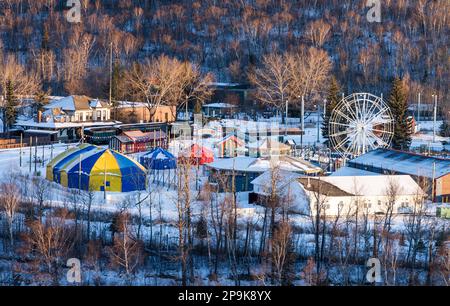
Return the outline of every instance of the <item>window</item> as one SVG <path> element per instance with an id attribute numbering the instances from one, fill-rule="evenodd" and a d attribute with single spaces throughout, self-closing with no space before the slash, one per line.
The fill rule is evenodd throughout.
<path id="1" fill-rule="evenodd" d="M 168 119 L 168 114 L 166 111 L 165 116 L 165 122 L 166 122 L 170 121 Z"/>
<path id="2" fill-rule="evenodd" d="M 378 205 L 380 206 L 382 204 L 381 200 L 378 200 Z"/>

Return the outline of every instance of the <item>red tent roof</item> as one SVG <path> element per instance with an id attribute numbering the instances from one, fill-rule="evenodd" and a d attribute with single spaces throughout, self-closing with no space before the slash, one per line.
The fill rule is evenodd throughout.
<path id="1" fill-rule="evenodd" d="M 215 161 L 214 160 L 214 155 L 212 151 L 204 147 L 197 144 L 193 144 L 190 148 L 184 151 L 180 156 L 181 157 L 189 158 L 192 162 L 198 163 L 201 165 Z"/>

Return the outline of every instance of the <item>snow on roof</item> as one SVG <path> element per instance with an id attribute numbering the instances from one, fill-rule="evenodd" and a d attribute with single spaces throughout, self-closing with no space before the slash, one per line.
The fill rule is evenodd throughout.
<path id="1" fill-rule="evenodd" d="M 147 107 L 148 104 L 143 102 L 125 101 L 117 101 L 117 107 L 120 108 L 137 107 Z"/>
<path id="2" fill-rule="evenodd" d="M 207 164 L 207 168 L 208 167 L 220 170 L 233 170 L 233 169 L 237 171 L 248 171 L 249 166 L 255 161 L 256 161 L 256 158 L 250 157 L 238 156 L 240 157 L 230 158 L 216 159 L 211 163 Z"/>
<path id="3" fill-rule="evenodd" d="M 145 133 L 140 130 L 129 130 L 127 131 L 123 131 L 121 135 L 119 135 L 120 137 L 116 136 L 116 138 L 120 140 L 121 142 L 140 141 L 151 141 L 157 139 L 165 138 L 166 134 L 162 131 L 155 131 L 145 132 Z"/>
<path id="4" fill-rule="evenodd" d="M 277 189 L 282 188 L 297 178 L 301 177 L 300 174 L 281 169 L 279 169 L 276 171 L 268 170 L 251 181 L 251 184 L 255 185 L 259 185 L 268 187 L 272 185 L 272 180 L 275 180 L 275 184 Z"/>
<path id="5" fill-rule="evenodd" d="M 107 122 L 103 121 L 89 122 L 55 122 L 51 121 L 47 122 L 39 122 L 41 123 L 36 122 L 32 119 L 30 120 L 17 120 L 16 124 L 14 125 L 18 126 L 22 126 L 40 128 L 48 128 L 52 129 L 65 128 L 77 127 L 100 126 L 112 126 L 121 122 L 117 121 L 113 121 Z"/>
<path id="6" fill-rule="evenodd" d="M 66 97 L 54 99 L 48 104 L 43 107 L 46 109 L 52 109 L 59 108 L 65 111 L 86 110 L 92 108 L 97 108 L 106 107 L 97 99 L 93 99 L 84 95 L 81 96 L 77 95 L 72 95 Z"/>
<path id="7" fill-rule="evenodd" d="M 423 193 L 418 184 L 408 175 L 378 175 L 374 176 L 331 176 L 316 178 L 311 178 L 311 180 L 319 180 L 330 184 L 349 194 L 364 196 L 385 196 L 390 185 L 391 184 L 396 184 L 399 188 L 398 195 L 415 195 L 419 193 Z"/>
<path id="8" fill-rule="evenodd" d="M 99 101 L 101 100 L 96 99 L 95 100 L 91 100 L 89 104 L 91 106 L 89 107 L 98 108 L 102 108 L 103 106 L 101 102 Z"/>
<path id="9" fill-rule="evenodd" d="M 220 82 L 211 82 L 206 85 L 215 86 L 222 86 L 220 87 L 227 86 L 237 86 L 242 85 L 238 83 L 234 83 Z"/>
<path id="10" fill-rule="evenodd" d="M 33 129 L 29 129 L 24 131 L 26 133 L 33 133 L 50 134 L 54 134 L 58 133 L 58 131 L 50 130 L 45 130 Z"/>
<path id="11" fill-rule="evenodd" d="M 278 149 L 283 150 L 283 149 L 287 150 L 291 148 L 287 145 L 275 140 L 267 138 L 264 139 L 264 140 L 251 143 L 248 144 L 247 147 L 253 149 Z"/>
<path id="12" fill-rule="evenodd" d="M 233 108 L 238 107 L 232 104 L 226 103 L 211 103 L 209 104 L 205 104 L 204 107 L 213 108 Z"/>
<path id="13" fill-rule="evenodd" d="M 321 171 L 321 168 L 315 166 L 299 158 L 287 156 L 282 156 L 275 158 L 258 158 L 239 156 L 234 158 L 217 159 L 213 162 L 208 164 L 207 166 L 214 169 L 231 171 L 232 170 L 243 172 L 264 172 L 274 167 L 278 167 L 283 170 L 301 173 L 317 173 Z"/>
<path id="14" fill-rule="evenodd" d="M 60 108 L 63 110 L 68 111 L 75 111 L 75 106 L 73 96 L 68 96 L 63 98 L 55 100 L 44 106 L 45 109 L 49 109 Z"/>
<path id="15" fill-rule="evenodd" d="M 336 171 L 334 172 L 329 176 L 367 176 L 380 175 L 380 174 L 363 170 L 345 166 L 340 168 Z"/>
<path id="16" fill-rule="evenodd" d="M 390 149 L 378 149 L 369 152 L 354 159 L 349 162 L 349 166 L 353 167 L 354 166 L 362 167 L 366 170 L 370 171 L 371 166 L 372 167 L 401 174 L 406 174 L 431 178 L 433 177 L 433 167 L 435 172 L 435 177 L 439 177 L 450 173 L 450 159 L 439 158 L 408 152 L 398 151 Z"/>

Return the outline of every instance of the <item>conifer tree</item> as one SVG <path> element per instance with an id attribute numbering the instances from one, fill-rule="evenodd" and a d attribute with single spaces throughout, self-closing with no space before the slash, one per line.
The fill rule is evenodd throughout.
<path id="1" fill-rule="evenodd" d="M 6 98 L 5 117 L 5 121 L 8 131 L 15 122 L 17 113 L 16 109 L 17 103 L 17 101 L 14 93 L 14 89 L 13 82 L 9 79 L 6 83 Z"/>
<path id="2" fill-rule="evenodd" d="M 445 137 L 449 137 L 450 135 L 450 125 L 448 120 L 444 120 L 440 127 L 440 136 Z"/>
<path id="3" fill-rule="evenodd" d="M 394 134 L 392 142 L 392 148 L 402 150 L 407 150 L 411 143 L 411 120 L 408 116 L 407 111 L 407 96 L 405 92 L 403 81 L 399 78 L 395 78 L 392 87 L 389 98 L 388 103 L 394 119 Z"/>
<path id="4" fill-rule="evenodd" d="M 41 90 L 35 95 L 34 102 L 34 106 L 36 114 L 39 111 L 43 111 L 43 107 L 49 103 L 49 97 L 48 97 L 50 93 L 49 91 L 46 92 Z"/>
<path id="5" fill-rule="evenodd" d="M 325 143 L 328 147 L 329 145 L 329 139 L 328 141 L 329 135 L 328 136 L 329 129 L 329 122 L 331 115 L 332 112 L 337 105 L 340 101 L 340 92 L 341 90 L 338 82 L 334 76 L 331 78 L 327 96 L 325 116 L 324 115 L 322 126 L 322 136 L 326 139 Z"/>

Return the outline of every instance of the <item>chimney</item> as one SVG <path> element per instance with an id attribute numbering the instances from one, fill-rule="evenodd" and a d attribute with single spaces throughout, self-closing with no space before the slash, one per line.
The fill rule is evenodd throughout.
<path id="1" fill-rule="evenodd" d="M 42 122 L 42 111 L 40 110 L 38 110 L 37 117 L 37 122 L 40 123 Z"/>

